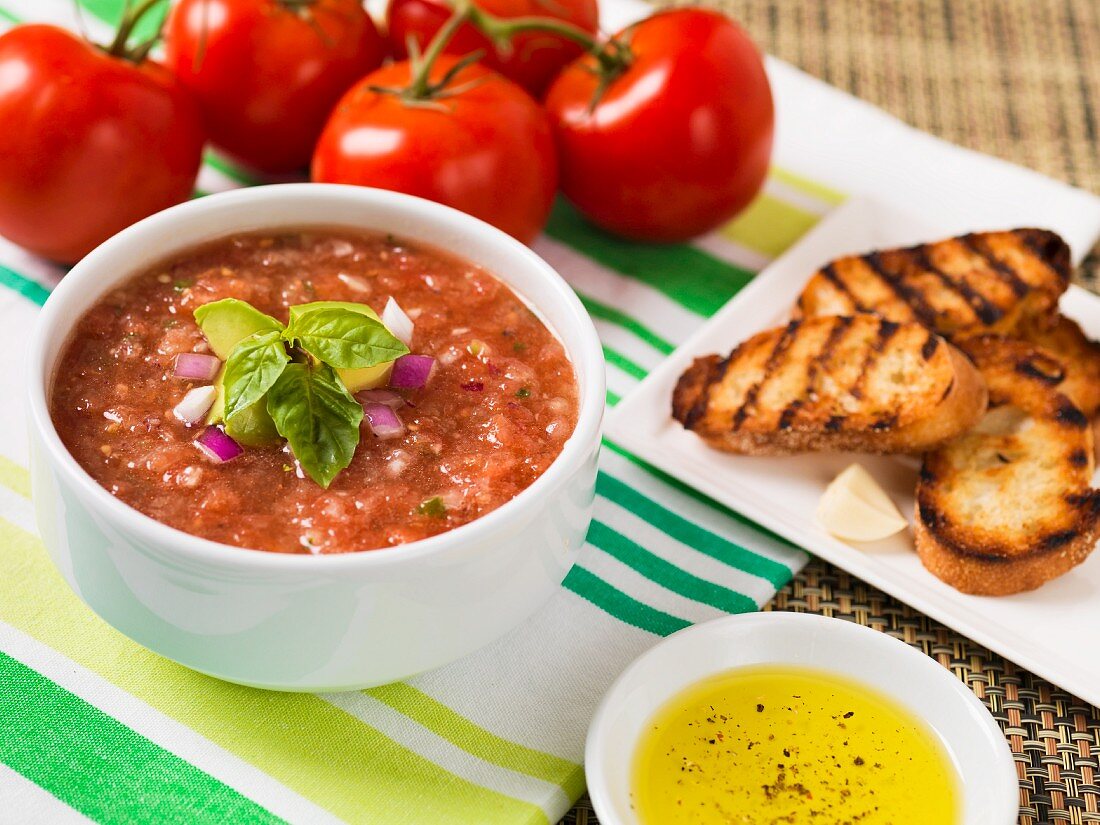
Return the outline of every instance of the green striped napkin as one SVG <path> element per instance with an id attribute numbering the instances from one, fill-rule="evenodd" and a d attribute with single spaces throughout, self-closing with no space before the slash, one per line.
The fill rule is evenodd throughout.
<path id="1" fill-rule="evenodd" d="M 554 823 L 583 791 L 582 752 L 587 723 L 600 696 L 627 663 L 662 637 L 688 624 L 762 606 L 806 560 L 805 554 L 655 470 L 608 441 L 603 452 L 593 524 L 579 562 L 547 606 L 512 634 L 464 660 L 406 682 L 360 692 L 325 695 L 288 695 L 238 687 L 191 672 L 130 642 L 90 613 L 54 572 L 36 535 L 29 497 L 22 405 L 8 402 L 0 410 L 0 821 L 209 822 Z M 936 142 L 786 66 L 770 60 L 768 67 L 779 106 L 778 160 L 785 166 L 817 169 L 829 187 L 776 167 L 757 201 L 733 223 L 693 244 L 643 248 L 613 239 L 587 226 L 569 207 L 560 203 L 536 248 L 577 290 L 597 325 L 604 346 L 611 406 L 768 263 L 843 198 L 836 190 L 878 192 L 933 209 L 967 211 L 981 195 L 980 220 L 990 225 L 1045 224 L 1063 230 L 1079 254 L 1100 226 L 1095 203 L 1040 177 Z M 0 385 L 9 397 L 23 393 L 23 343 L 60 271 L 0 239 Z M 82 20 L 69 0 L 0 0 L 0 28 L 28 19 L 82 27 L 102 42 L 125 0 L 81 0 Z M 224 161 L 210 155 L 198 181 L 199 195 L 254 183 Z M 612 29 L 641 13 L 633 0 L 603 0 L 605 24 Z M 944 199 L 934 185 L 935 179 L 966 181 L 967 191 Z"/>

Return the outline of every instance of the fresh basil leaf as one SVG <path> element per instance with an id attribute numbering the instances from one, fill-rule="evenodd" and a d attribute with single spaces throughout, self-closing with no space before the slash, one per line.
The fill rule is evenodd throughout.
<path id="1" fill-rule="evenodd" d="M 315 357 L 331 366 L 343 369 L 359 369 L 390 361 L 409 352 L 408 347 L 398 339 L 379 321 L 360 313 L 341 308 L 328 308 L 297 315 L 283 335 L 289 340 L 293 341 Z"/>
<path id="2" fill-rule="evenodd" d="M 240 342 L 232 350 L 226 362 L 223 380 L 225 388 L 225 418 L 228 422 L 236 415 L 261 399 L 282 373 L 289 359 L 281 334 L 277 330 L 253 334 Z"/>
<path id="3" fill-rule="evenodd" d="M 350 464 L 359 441 L 363 409 L 346 390 L 328 365 L 293 363 L 287 365 L 266 394 L 267 408 L 279 433 L 286 439 L 303 470 L 318 484 L 327 488 L 338 473 Z"/>
<path id="4" fill-rule="evenodd" d="M 281 331 L 284 326 L 275 319 L 257 310 L 246 302 L 236 299 L 228 298 L 200 306 L 194 310 L 194 317 L 215 354 L 223 360 L 227 359 L 235 346 L 249 336 L 260 332 Z"/>
<path id="5" fill-rule="evenodd" d="M 380 321 L 378 314 L 368 305 L 364 303 L 337 301 L 316 301 L 310 303 L 295 305 L 289 308 L 290 321 L 292 325 L 300 316 L 323 309 L 343 309 L 370 317 L 376 320 Z"/>

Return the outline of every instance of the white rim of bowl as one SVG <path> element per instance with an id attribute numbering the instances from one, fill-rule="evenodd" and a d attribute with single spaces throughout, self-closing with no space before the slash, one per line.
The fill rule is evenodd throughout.
<path id="1" fill-rule="evenodd" d="M 722 617 L 693 625 L 673 633 L 637 657 L 615 680 L 602 698 L 590 723 L 585 748 L 584 761 L 589 795 L 602 822 L 606 819 L 608 825 L 622 825 L 610 798 L 610 783 L 604 771 L 603 759 L 609 746 L 606 738 L 611 714 L 635 680 L 635 675 L 650 660 L 666 655 L 665 651 L 681 644 L 684 638 L 716 632 L 714 626 L 734 623 L 751 626 L 755 624 L 789 625 L 795 633 L 805 629 L 805 625 L 827 623 L 841 628 L 836 632 L 852 634 L 855 644 L 873 646 L 919 663 L 931 679 L 941 681 L 959 701 L 978 711 L 982 731 L 1000 754 L 999 762 L 990 772 L 990 781 L 996 781 L 995 770 L 1000 772 L 1006 799 L 1012 798 L 1012 820 L 1015 820 L 1019 786 L 1013 757 L 1004 734 L 986 707 L 969 688 L 932 659 L 904 642 L 874 629 L 836 618 L 813 614 L 773 611 L 759 611 Z M 714 674 L 760 664 L 790 665 L 799 666 L 798 662 L 778 659 L 772 662 L 748 663 L 715 668 Z M 633 760 L 637 744 L 637 736 L 626 753 L 626 758 Z M 654 711 L 675 696 L 674 691 L 655 704 Z M 890 691 L 873 686 L 871 689 L 899 701 Z M 936 731 L 949 744 L 949 735 Z M 832 671 L 844 676 L 844 670 Z M 859 677 L 849 677 L 861 684 Z"/>
<path id="2" fill-rule="evenodd" d="M 303 571 L 328 571 L 346 567 L 400 565 L 465 547 L 474 547 L 504 526 L 513 514 L 535 507 L 539 496 L 551 494 L 599 446 L 605 403 L 605 386 L 602 350 L 594 325 L 574 291 L 551 266 L 527 246 L 485 222 L 450 207 L 421 198 L 385 190 L 337 184 L 293 183 L 266 185 L 220 193 L 176 205 L 137 222 L 104 242 L 72 268 L 47 300 L 35 324 L 27 359 L 30 424 L 42 438 L 51 464 L 96 505 L 117 519 L 127 520 L 143 540 L 204 562 L 230 567 L 296 567 Z M 552 328 L 573 364 L 585 363 L 585 383 L 578 382 L 581 398 L 574 430 L 551 465 L 525 489 L 493 511 L 447 532 L 401 545 L 335 554 L 286 554 L 220 543 L 181 531 L 153 519 L 110 494 L 82 468 L 61 441 L 49 413 L 47 394 L 55 373 L 45 373 L 46 348 L 51 336 L 60 333 L 66 342 L 88 307 L 67 317 L 65 311 L 115 248 L 137 237 L 158 235 L 179 218 L 227 204 L 244 209 L 255 202 L 275 198 L 294 200 L 319 196 L 420 209 L 465 231 L 491 234 L 490 244 L 507 247 L 553 286 L 557 298 L 564 303 L 576 327 L 566 330 Z M 157 259 L 154 255 L 132 268 L 131 276 Z"/>

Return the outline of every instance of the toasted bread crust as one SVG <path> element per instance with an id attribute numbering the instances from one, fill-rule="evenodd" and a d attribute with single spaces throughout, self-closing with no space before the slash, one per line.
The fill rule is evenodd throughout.
<path id="1" fill-rule="evenodd" d="M 980 369 L 989 387 L 991 410 L 979 426 L 948 445 L 925 455 L 916 493 L 915 544 L 922 562 L 930 572 L 964 593 L 1002 595 L 1031 590 L 1069 570 L 1087 557 L 1100 537 L 1100 492 L 1090 487 L 1094 464 L 1092 431 L 1089 420 L 1071 400 L 1057 389 L 1065 369 L 1053 356 L 1027 343 L 989 335 L 958 342 Z"/>
<path id="2" fill-rule="evenodd" d="M 717 449 L 748 455 L 780 455 L 809 451 L 855 451 L 879 453 L 920 452 L 952 439 L 973 425 L 984 414 L 987 398 L 983 380 L 967 358 L 941 338 L 916 323 L 895 324 L 870 314 L 847 317 L 821 317 L 763 332 L 747 340 L 725 359 L 715 355 L 697 359 L 679 380 L 672 397 L 673 417 Z"/>
<path id="3" fill-rule="evenodd" d="M 1039 327 L 1054 320 L 1059 297 L 1069 285 L 1070 257 L 1068 246 L 1057 234 L 1040 229 L 1018 229 L 1013 231 L 976 233 L 902 249 L 892 249 L 844 257 L 827 264 L 812 277 L 797 301 L 796 317 L 874 312 L 896 322 L 920 322 L 945 337 L 986 332 L 1013 333 L 1026 318 Z"/>

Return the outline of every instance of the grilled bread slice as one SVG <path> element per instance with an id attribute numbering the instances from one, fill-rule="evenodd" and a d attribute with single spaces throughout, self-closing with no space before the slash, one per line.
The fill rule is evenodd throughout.
<path id="1" fill-rule="evenodd" d="M 1039 229 L 1017 229 L 1013 231 L 974 233 L 933 243 L 839 258 L 814 274 L 797 301 L 796 318 L 874 312 L 896 322 L 918 321 L 948 338 L 961 333 L 974 334 L 986 332 L 1012 333 L 1024 318 L 1051 319 L 1059 298 L 1069 284 L 1070 260 L 1069 248 L 1057 234 Z"/>
<path id="2" fill-rule="evenodd" d="M 811 318 L 754 335 L 725 358 L 715 355 L 698 359 L 680 378 L 673 395 L 672 416 L 715 448 L 735 453 L 780 455 L 808 451 L 857 451 L 879 453 L 921 452 L 956 437 L 977 422 L 985 411 L 987 399 L 983 380 L 966 356 L 918 323 L 896 323 L 868 313 L 852 316 Z"/>
<path id="3" fill-rule="evenodd" d="M 982 372 L 989 389 L 991 408 L 977 428 L 924 457 L 916 495 L 915 544 L 925 568 L 963 593 L 1004 595 L 1033 589 L 1084 561 L 1100 537 L 1100 492 L 1089 486 L 1094 467 L 1092 433 L 1088 419 L 1072 401 L 1057 389 L 1064 368 L 1048 354 L 1027 343 L 988 335 L 960 342 Z"/>
<path id="4" fill-rule="evenodd" d="M 1039 324 L 1031 320 L 1025 321 L 1017 332 L 1018 337 L 1040 347 L 1056 357 L 1065 366 L 1065 376 L 1058 389 L 1066 395 L 1089 417 L 1096 416 L 1100 409 L 1100 343 L 1089 339 L 1075 322 L 1059 314 L 1052 325 Z"/>

